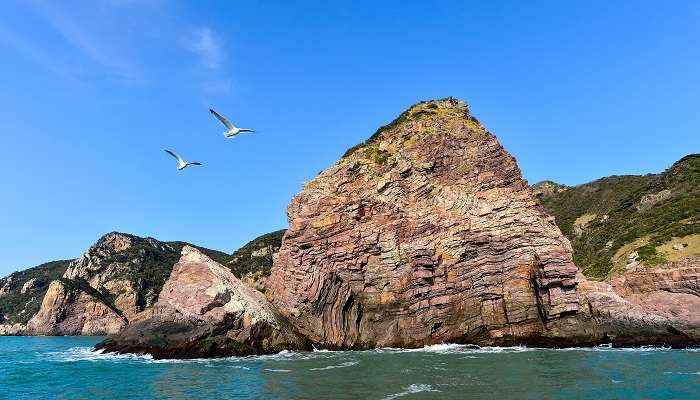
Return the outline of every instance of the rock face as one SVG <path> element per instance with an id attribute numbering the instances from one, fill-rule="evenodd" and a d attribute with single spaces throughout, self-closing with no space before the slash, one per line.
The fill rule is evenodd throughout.
<path id="1" fill-rule="evenodd" d="M 64 278 L 74 280 L 84 280 L 93 288 L 110 296 L 113 304 L 128 320 L 134 320 L 148 316 L 164 282 L 171 270 L 179 255 L 179 247 L 150 238 L 142 238 L 117 232 L 113 232 L 103 236 L 80 257 L 71 263 L 65 273 Z"/>
<path id="2" fill-rule="evenodd" d="M 109 351 L 149 353 L 158 358 L 218 357 L 236 355 L 263 354 L 288 349 L 309 349 L 309 343 L 268 303 L 263 294 L 245 285 L 227 268 L 217 263 L 193 247 L 185 246 L 182 250 L 182 256 L 170 275 L 155 306 L 153 315 L 148 319 L 132 324 L 120 334 L 102 343 L 97 347 Z"/>
<path id="3" fill-rule="evenodd" d="M 0 279 L 0 324 L 13 327 L 5 329 L 0 329 L 0 335 L 20 333 L 17 327 L 23 327 L 38 311 L 50 282 L 61 277 L 65 272 L 70 260 L 63 260 L 45 263 L 26 270 L 15 272 L 8 276 Z"/>
<path id="4" fill-rule="evenodd" d="M 39 311 L 28 323 L 24 333 L 31 335 L 107 335 L 117 333 L 127 324 L 127 320 L 119 314 L 117 310 L 106 305 L 104 300 L 100 298 L 99 294 L 87 287 L 80 287 L 67 280 L 55 280 L 50 284 Z"/>
<path id="5" fill-rule="evenodd" d="M 443 342 L 487 341 L 501 337 L 524 339 L 534 335 L 546 335 L 545 325 L 578 311 L 576 268 L 572 262 L 569 242 L 535 200 L 514 160 L 470 114 L 465 103 L 451 99 L 416 104 L 363 144 L 304 186 L 288 208 L 289 227 L 274 265 L 268 285 L 268 297 L 312 341 L 331 348 L 366 348 L 380 346 L 418 346 Z"/>
<path id="6" fill-rule="evenodd" d="M 14 335 L 20 335 L 24 332 L 25 326 L 21 324 L 0 324 L 0 336 L 5 336 L 5 335 L 9 336 Z"/>

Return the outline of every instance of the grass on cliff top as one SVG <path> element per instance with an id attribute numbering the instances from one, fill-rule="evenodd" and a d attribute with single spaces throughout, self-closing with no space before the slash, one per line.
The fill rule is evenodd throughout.
<path id="1" fill-rule="evenodd" d="M 640 254 L 640 260 L 651 267 L 665 262 L 664 255 L 655 249 L 673 239 L 700 233 L 700 158 L 700 154 L 685 156 L 662 174 L 639 176 L 612 176 L 574 187 L 561 192 L 538 197 L 548 214 L 555 216 L 557 225 L 570 240 L 574 250 L 574 261 L 588 278 L 603 279 L 608 276 L 613 267 L 612 257 L 620 248 L 643 237 L 648 237 L 648 243 L 635 250 Z M 663 190 L 671 190 L 671 196 L 645 211 L 639 211 L 636 206 L 644 195 L 659 193 Z M 586 214 L 596 214 L 597 218 L 589 222 L 580 237 L 573 235 L 573 226 L 577 218 Z"/>
<path id="2" fill-rule="evenodd" d="M 283 229 L 262 235 L 251 241 L 233 253 L 229 258 L 228 264 L 222 264 L 230 268 L 233 273 L 239 278 L 245 274 L 259 272 L 264 276 L 269 276 L 271 271 L 272 263 L 272 257 L 252 257 L 252 253 L 262 248 L 270 248 L 276 251 L 281 245 L 283 236 L 287 229 Z"/>
<path id="3" fill-rule="evenodd" d="M 346 150 L 341 159 L 349 157 L 358 150 L 372 145 L 380 141 L 384 133 L 390 131 L 404 123 L 409 121 L 414 120 L 426 115 L 437 115 L 439 107 L 437 103 L 449 101 L 457 101 L 451 97 L 441 99 L 422 101 L 411 106 L 400 114 L 399 116 L 389 123 L 378 128 L 367 140 L 356 145 Z M 477 124 L 481 123 L 474 117 L 470 115 L 470 119 Z M 369 154 L 370 158 L 373 155 Z M 426 107 L 420 107 L 424 105 Z"/>
<path id="4" fill-rule="evenodd" d="M 45 263 L 23 271 L 16 272 L 4 278 L 0 279 L 0 287 L 3 287 L 11 276 L 12 280 L 9 292 L 0 298 L 0 324 L 13 324 L 17 323 L 26 324 L 39 309 L 50 282 L 61 277 L 65 272 L 69 264 L 73 260 L 62 260 Z M 32 278 L 37 278 L 38 287 L 22 295 L 21 291 L 23 285 Z"/>

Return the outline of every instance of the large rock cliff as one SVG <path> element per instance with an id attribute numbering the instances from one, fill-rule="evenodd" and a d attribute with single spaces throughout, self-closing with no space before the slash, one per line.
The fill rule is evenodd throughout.
<path id="1" fill-rule="evenodd" d="M 523 338 L 544 334 L 547 323 L 579 311 L 575 272 L 569 243 L 535 199 L 512 157 L 478 121 L 470 115 L 466 103 L 451 99 L 418 103 L 361 145 L 350 150 L 340 161 L 306 184 L 288 208 L 289 228 L 274 264 L 268 290 L 269 298 L 311 340 L 333 348 L 364 348 L 380 346 L 416 346 L 449 341 L 463 342 L 496 336 Z"/>

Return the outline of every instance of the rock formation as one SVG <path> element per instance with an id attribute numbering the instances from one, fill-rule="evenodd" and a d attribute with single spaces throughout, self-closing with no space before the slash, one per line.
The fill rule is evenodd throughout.
<path id="1" fill-rule="evenodd" d="M 266 300 L 263 294 L 245 285 L 227 268 L 217 263 L 193 247 L 185 246 L 182 251 L 182 256 L 169 277 L 156 304 L 153 316 L 145 320 L 132 324 L 120 334 L 100 344 L 98 348 L 110 351 L 149 353 L 158 358 L 218 357 L 236 355 L 263 354 L 288 349 L 304 350 L 310 348 L 308 343 Z"/>
<path id="2" fill-rule="evenodd" d="M 129 320 L 135 320 L 147 316 L 171 270 L 173 264 L 178 260 L 179 247 L 150 238 L 144 238 L 115 232 L 103 236 L 80 257 L 71 263 L 65 273 L 64 278 L 73 280 L 80 279 L 85 281 L 96 290 L 104 293 L 112 299 L 112 304 Z"/>
<path id="3" fill-rule="evenodd" d="M 81 286 L 72 281 L 63 279 L 54 281 L 50 284 L 39 311 L 28 323 L 24 333 L 31 335 L 105 335 L 117 333 L 127 324 L 127 320 L 114 308 L 109 307 L 99 293 L 85 284 Z"/>
<path id="4" fill-rule="evenodd" d="M 470 114 L 465 103 L 452 99 L 417 104 L 306 185 L 288 207 L 289 227 L 274 265 L 268 285 L 269 298 L 310 340 L 332 348 L 366 348 L 380 346 L 420 346 L 434 343 L 473 341 L 496 334 L 521 338 L 544 333 L 546 324 L 577 311 L 576 268 L 572 262 L 570 244 L 536 201 L 514 160 Z"/>
<path id="5" fill-rule="evenodd" d="M 63 260 L 45 263 L 35 267 L 13 273 L 6 277 L 0 279 L 0 321 L 6 328 L 0 328 L 0 335 L 21 333 L 26 324 L 38 311 L 50 282 L 61 277 L 65 272 L 70 260 Z"/>
<path id="6" fill-rule="evenodd" d="M 338 163 L 305 185 L 288 208 L 289 226 L 268 283 L 268 298 L 317 346 L 346 349 L 385 346 L 415 347 L 433 343 L 450 342 L 498 345 L 576 346 L 609 343 L 619 346 L 651 344 L 695 345 L 699 338 L 700 320 L 691 313 L 700 305 L 698 294 L 689 289 L 697 282 L 698 259 L 689 259 L 682 265 L 665 265 L 666 269 L 631 274 L 608 283 L 588 281 L 573 265 L 570 244 L 539 205 L 513 160 L 496 141 L 469 113 L 464 103 L 449 99 L 416 104 L 361 145 L 350 149 Z M 548 192 L 565 194 L 570 190 L 553 190 Z"/>
<path id="7" fill-rule="evenodd" d="M 562 185 L 552 181 L 546 180 L 532 185 L 531 188 L 534 195 L 538 197 L 543 196 L 550 196 L 554 194 L 562 192 L 568 189 L 567 185 Z"/>

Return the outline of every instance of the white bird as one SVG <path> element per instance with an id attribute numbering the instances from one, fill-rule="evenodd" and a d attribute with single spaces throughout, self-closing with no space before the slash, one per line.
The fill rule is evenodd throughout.
<path id="1" fill-rule="evenodd" d="M 218 113 L 212 109 L 209 109 L 212 115 L 214 115 L 228 130 L 222 134 L 227 138 L 232 138 L 243 132 L 255 132 L 254 130 L 245 128 L 239 128 L 235 126 L 229 121 Z"/>
<path id="2" fill-rule="evenodd" d="M 165 150 L 166 152 L 172 156 L 177 159 L 177 168 L 178 170 L 182 170 L 188 166 L 190 165 L 194 165 L 201 166 L 202 164 L 198 162 L 187 162 L 182 159 L 179 155 L 169 150 Z"/>

